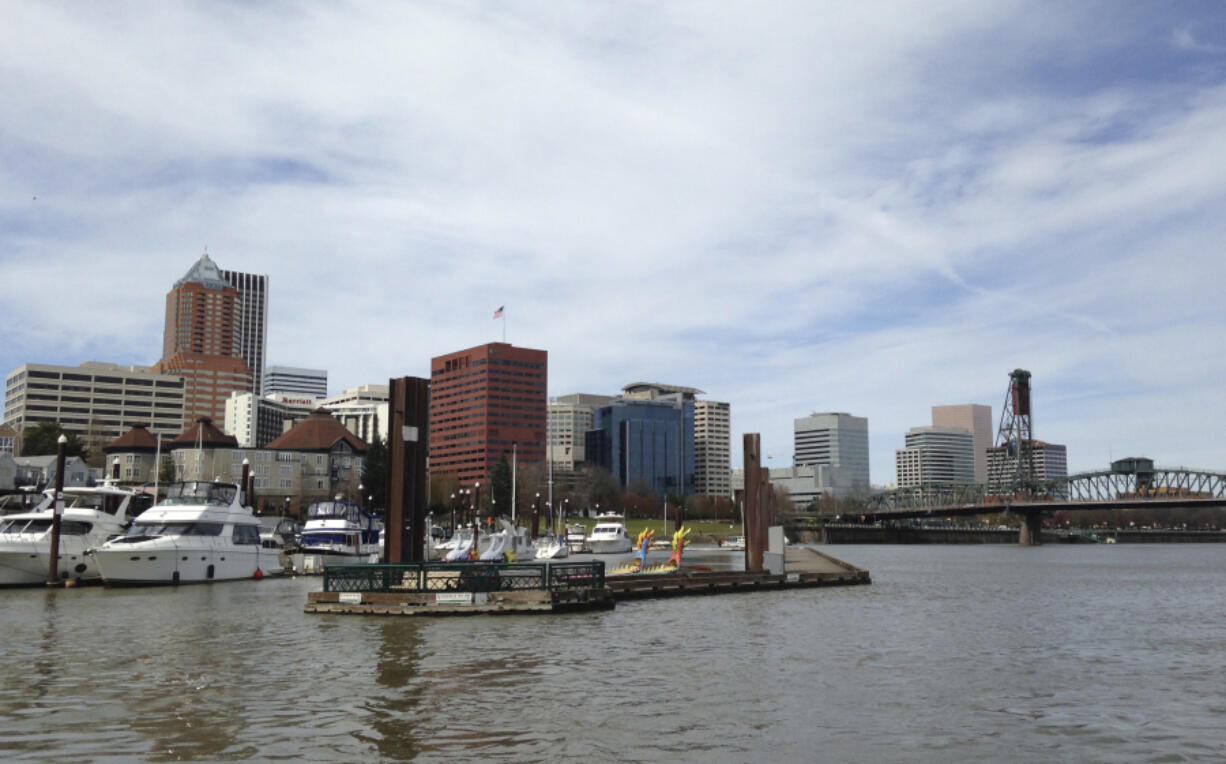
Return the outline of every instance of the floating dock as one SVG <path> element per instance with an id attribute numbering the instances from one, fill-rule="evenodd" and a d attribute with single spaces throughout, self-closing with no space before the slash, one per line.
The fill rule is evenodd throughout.
<path id="1" fill-rule="evenodd" d="M 474 563 L 421 563 L 415 564 L 326 566 L 323 591 L 309 593 L 305 612 L 314 613 L 422 616 L 570 612 L 613 608 L 615 603 L 605 582 L 603 561 L 575 563 L 520 564 Z"/>
<path id="2" fill-rule="evenodd" d="M 806 547 L 786 548 L 779 571 L 710 571 L 683 568 L 675 573 L 605 576 L 604 561 L 525 564 L 465 563 L 435 563 L 328 566 L 325 570 L 323 591 L 309 593 L 305 613 L 423 616 L 573 612 L 614 608 L 617 600 L 869 584 L 869 572 Z"/>

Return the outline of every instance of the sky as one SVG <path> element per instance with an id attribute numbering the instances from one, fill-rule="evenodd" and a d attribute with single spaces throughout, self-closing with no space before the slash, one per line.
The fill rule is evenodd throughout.
<path id="1" fill-rule="evenodd" d="M 148 365 L 160 357 L 166 293 L 205 251 L 220 267 L 270 276 L 267 363 L 327 369 L 331 391 L 401 376 L 428 376 L 430 357 L 498 340 L 549 351 L 549 394 L 614 393 L 636 380 L 692 386 L 731 404 L 733 463 L 740 466 L 742 433 L 760 432 L 768 467 L 791 464 L 794 418 L 834 410 L 869 418 L 871 481 L 894 482 L 894 455 L 909 428 L 931 424 L 931 405 L 985 403 L 998 423 L 1011 369 L 1032 371 L 1035 437 L 1067 446 L 1070 472 L 1104 469 L 1112 458 L 1146 455 L 1161 465 L 1226 471 L 1226 5 L 1209 2 L 640 2 L 28 2 L 5 0 L 0 35 L 0 210 L 0 368 L 93 361 Z"/>

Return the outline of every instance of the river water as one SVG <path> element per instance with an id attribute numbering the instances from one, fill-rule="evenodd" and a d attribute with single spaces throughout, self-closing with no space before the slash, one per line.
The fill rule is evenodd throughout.
<path id="1" fill-rule="evenodd" d="M 872 586 L 639 601 L 591 614 L 430 619 L 304 615 L 306 593 L 321 586 L 318 577 L 153 589 L 0 590 L 0 758 L 79 761 L 292 760 L 725 761 L 1220 761 L 1226 758 L 1226 546 L 829 546 L 823 550 L 872 571 Z"/>

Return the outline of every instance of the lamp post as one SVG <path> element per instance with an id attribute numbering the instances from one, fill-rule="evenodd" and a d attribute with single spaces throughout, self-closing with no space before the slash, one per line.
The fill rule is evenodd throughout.
<path id="1" fill-rule="evenodd" d="M 283 516 L 288 516 L 289 514 L 291 497 L 287 496 L 285 498 L 285 508 Z"/>
<path id="2" fill-rule="evenodd" d="M 479 481 L 474 483 L 474 498 L 473 502 L 474 508 L 474 517 L 479 527 L 480 499 L 480 489 L 481 485 Z"/>
<path id="3" fill-rule="evenodd" d="M 364 504 L 364 484 L 359 482 L 358 491 L 358 500 L 360 504 Z M 367 511 L 367 506 L 363 505 L 361 508 L 364 512 Z"/>
<path id="4" fill-rule="evenodd" d="M 48 586 L 54 586 L 60 583 L 58 573 L 61 526 L 61 519 L 63 511 L 63 496 L 66 436 L 62 433 L 57 440 L 57 464 L 53 505 L 52 533 L 50 544 Z"/>
<path id="5" fill-rule="evenodd" d="M 540 493 L 539 491 L 535 493 L 535 498 L 533 508 L 533 514 L 531 524 L 531 534 L 532 538 L 536 538 L 539 525 L 540 505 Z"/>
<path id="6" fill-rule="evenodd" d="M 453 535 L 456 527 L 456 493 L 451 494 L 451 501 L 450 508 L 451 512 L 450 531 Z"/>

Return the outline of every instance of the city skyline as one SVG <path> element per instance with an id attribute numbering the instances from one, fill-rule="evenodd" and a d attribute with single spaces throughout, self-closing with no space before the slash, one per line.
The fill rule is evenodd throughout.
<path id="1" fill-rule="evenodd" d="M 742 432 L 760 432 L 769 467 L 790 465 L 793 418 L 838 410 L 868 418 L 872 482 L 892 481 L 894 452 L 933 406 L 980 403 L 999 413 L 1012 368 L 1033 372 L 1035 437 L 1067 446 L 1070 472 L 1104 468 L 1113 457 L 1148 456 L 1161 465 L 1226 470 L 1226 449 L 1215 429 L 1225 419 L 1226 319 L 1216 292 L 1226 276 L 1226 182 L 1217 170 L 1226 158 L 1226 39 L 1216 6 L 1178 3 L 1108 12 L 1092 2 L 1038 13 L 1025 4 L 747 5 L 660 8 L 514 5 L 498 8 L 232 8 L 223 13 L 194 6 L 91 8 L 13 2 L 0 32 L 3 174 L 0 183 L 0 313 L 14 329 L 0 354 L 5 373 L 26 363 L 74 366 L 85 361 L 151 365 L 159 359 L 166 288 L 205 250 L 228 269 L 271 276 L 266 357 L 282 364 L 327 369 L 332 392 L 405 375 L 428 377 L 430 357 L 496 340 L 550 352 L 549 395 L 614 392 L 634 378 L 694 386 L 731 405 L 732 466 L 739 466 Z"/>

